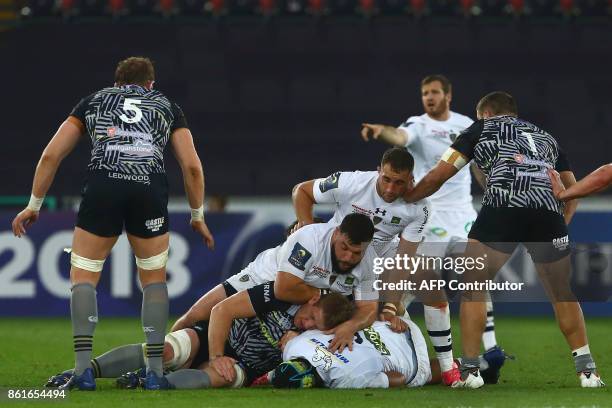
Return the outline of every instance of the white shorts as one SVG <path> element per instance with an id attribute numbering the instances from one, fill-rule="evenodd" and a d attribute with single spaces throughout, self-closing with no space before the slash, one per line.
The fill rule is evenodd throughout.
<path id="1" fill-rule="evenodd" d="M 450 253 L 459 253 L 463 252 L 465 245 L 461 245 L 457 246 L 457 243 L 462 243 L 467 242 L 467 238 L 470 230 L 477 216 L 476 211 L 472 208 L 462 210 L 434 210 L 427 225 L 426 229 L 425 240 L 419 247 L 418 253 L 429 256 L 444 256 Z"/>
<path id="2" fill-rule="evenodd" d="M 413 379 L 405 384 L 409 387 L 417 387 L 425 385 L 431 380 L 432 376 L 431 371 L 430 360 L 429 358 L 427 344 L 423 335 L 419 327 L 415 323 L 410 320 L 406 320 L 410 328 L 412 340 L 417 361 L 417 372 Z"/>

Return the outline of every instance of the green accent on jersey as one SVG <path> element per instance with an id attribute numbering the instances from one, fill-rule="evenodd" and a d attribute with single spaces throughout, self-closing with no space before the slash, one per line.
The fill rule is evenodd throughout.
<path id="1" fill-rule="evenodd" d="M 429 230 L 435 235 L 441 237 L 447 235 L 447 231 L 443 228 L 439 227 L 434 227 Z"/>
<path id="2" fill-rule="evenodd" d="M 262 335 L 271 346 L 277 347 L 278 345 L 278 341 L 274 339 L 268 328 L 264 322 L 259 318 L 257 318 L 260 327 L 260 331 Z M 278 312 L 271 312 L 272 317 L 273 319 L 278 321 L 277 316 Z"/>
<path id="3" fill-rule="evenodd" d="M 375 348 L 378 351 L 383 355 L 389 355 L 391 354 L 387 347 L 381 339 L 379 333 L 374 329 L 370 326 L 371 327 L 364 328 L 363 331 L 365 337 Z"/>
<path id="4" fill-rule="evenodd" d="M 401 219 L 402 218 L 393 216 L 391 220 L 391 224 L 400 224 L 401 220 Z"/>

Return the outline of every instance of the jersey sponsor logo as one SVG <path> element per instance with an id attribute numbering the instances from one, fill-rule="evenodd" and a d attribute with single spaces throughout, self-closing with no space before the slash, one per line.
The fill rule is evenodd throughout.
<path id="1" fill-rule="evenodd" d="M 322 278 L 326 278 L 331 272 L 328 270 L 322 267 L 316 266 L 316 265 L 312 267 L 311 272 L 315 275 Z"/>
<path id="2" fill-rule="evenodd" d="M 350 360 L 344 356 L 336 352 L 337 353 L 332 353 L 327 349 L 326 345 L 317 339 L 315 338 L 310 338 L 309 341 L 317 345 L 317 349 L 319 346 L 324 353 L 320 353 L 322 354 L 329 355 L 333 359 L 334 357 L 341 362 L 347 364 L 351 361 Z"/>
<path id="3" fill-rule="evenodd" d="M 514 154 L 514 160 L 519 164 L 530 165 L 539 166 L 547 168 L 552 168 L 552 166 L 548 163 L 544 161 L 535 159 L 531 159 L 521 154 Z"/>
<path id="4" fill-rule="evenodd" d="M 347 285 L 353 285 L 355 280 L 355 277 L 353 276 L 347 276 L 345 279 L 344 283 Z"/>
<path id="5" fill-rule="evenodd" d="M 372 211 L 364 209 L 354 204 L 351 204 L 354 213 L 356 213 L 370 216 L 371 214 L 372 216 Z"/>
<path id="6" fill-rule="evenodd" d="M 156 232 L 160 230 L 163 225 L 165 221 L 165 217 L 158 217 L 160 218 L 150 219 L 145 221 L 145 227 L 152 232 Z"/>
<path id="7" fill-rule="evenodd" d="M 401 219 L 402 218 L 398 217 L 393 216 L 391 220 L 391 224 L 399 224 L 401 223 Z"/>
<path id="8" fill-rule="evenodd" d="M 363 328 L 363 332 L 367 341 L 370 342 L 381 355 L 385 355 L 387 356 L 391 354 L 389 350 L 385 344 L 382 340 L 379 333 L 375 329 L 371 327 Z"/>
<path id="9" fill-rule="evenodd" d="M 245 282 L 249 281 L 250 277 L 248 274 L 246 274 L 242 276 L 239 279 L 239 281 L 244 283 Z"/>
<path id="10" fill-rule="evenodd" d="M 150 184 L 150 180 L 149 176 L 145 175 L 133 175 L 121 173 L 113 172 L 108 172 L 107 177 L 111 178 L 124 180 L 138 182 L 146 184 Z"/>
<path id="11" fill-rule="evenodd" d="M 559 238 L 552 239 L 552 243 L 555 248 L 560 251 L 563 251 L 567 249 L 569 245 L 569 239 L 568 234 L 564 236 Z"/>
<path id="12" fill-rule="evenodd" d="M 380 208 L 376 208 L 374 213 L 376 214 L 380 214 L 384 217 L 386 214 L 386 210 L 381 210 Z"/>
<path id="13" fill-rule="evenodd" d="M 288 260 L 290 263 L 298 269 L 305 271 L 305 265 L 311 257 L 313 255 L 307 250 L 299 243 L 296 243 Z"/>
<path id="14" fill-rule="evenodd" d="M 88 321 L 92 323 L 97 323 L 98 321 L 98 317 L 96 316 L 88 316 Z"/>
<path id="15" fill-rule="evenodd" d="M 443 228 L 439 227 L 434 227 L 430 229 L 431 233 L 439 237 L 442 237 L 447 235 L 447 231 Z"/>
<path id="16" fill-rule="evenodd" d="M 319 188 L 322 194 L 328 191 L 333 189 L 338 188 L 339 182 L 340 172 L 336 172 L 329 176 L 322 182 L 319 184 Z"/>
<path id="17" fill-rule="evenodd" d="M 331 369 L 333 360 L 333 354 L 323 347 L 317 346 L 315 349 L 315 353 L 310 360 L 315 364 L 313 364 L 316 368 L 320 368 L 324 371 L 328 371 Z"/>
<path id="18" fill-rule="evenodd" d="M 269 283 L 264 284 L 263 289 L 264 304 L 265 303 L 267 303 L 271 301 L 271 295 L 270 297 L 271 289 L 271 283 L 267 282 Z"/>

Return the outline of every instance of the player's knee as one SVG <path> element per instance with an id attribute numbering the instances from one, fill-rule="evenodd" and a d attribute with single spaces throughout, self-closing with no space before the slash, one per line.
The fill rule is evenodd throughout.
<path id="1" fill-rule="evenodd" d="M 103 268 L 104 263 L 106 259 L 99 260 L 95 260 L 83 257 L 79 255 L 72 251 L 71 254 L 71 261 L 70 259 L 71 266 L 90 272 L 100 272 Z"/>
<path id="2" fill-rule="evenodd" d="M 185 329 L 167 334 L 165 338 L 164 355 L 164 359 L 163 359 L 165 368 L 172 370 L 180 369 L 190 358 L 192 347 L 190 335 L 188 331 L 190 329 Z"/>
<path id="3" fill-rule="evenodd" d="M 169 247 L 167 249 L 159 254 L 153 256 L 148 258 L 140 258 L 136 255 L 135 258 L 136 264 L 139 269 L 147 271 L 159 270 L 160 269 L 165 268 L 168 258 Z"/>

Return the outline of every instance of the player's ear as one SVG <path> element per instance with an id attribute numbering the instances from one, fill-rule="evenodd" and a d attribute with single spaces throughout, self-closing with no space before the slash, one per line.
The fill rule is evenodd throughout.
<path id="1" fill-rule="evenodd" d="M 315 294 L 307 303 L 312 306 L 313 306 L 319 301 L 321 296 L 320 291 L 319 293 Z"/>

